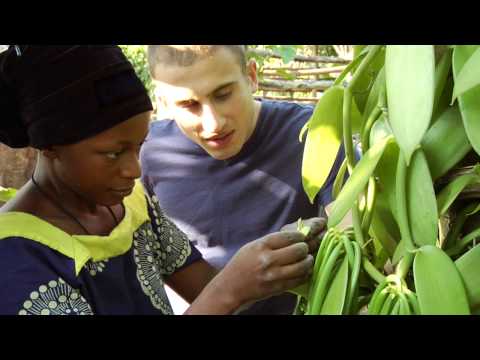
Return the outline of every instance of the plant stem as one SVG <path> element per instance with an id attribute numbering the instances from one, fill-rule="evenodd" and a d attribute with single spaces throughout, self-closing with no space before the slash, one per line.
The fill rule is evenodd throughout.
<path id="1" fill-rule="evenodd" d="M 370 147 L 369 138 L 371 129 L 376 120 L 378 119 L 382 112 L 381 108 L 380 107 L 376 107 L 372 112 L 366 122 L 363 129 L 361 137 L 362 151 L 364 155 L 367 152 Z"/>
<path id="2" fill-rule="evenodd" d="M 362 221 L 362 226 L 361 224 L 363 234 L 367 234 L 370 227 L 373 215 L 373 210 L 375 205 L 376 197 L 376 185 L 375 180 L 372 175 L 369 179 L 367 188 L 366 203 L 364 214 Z"/>
<path id="3" fill-rule="evenodd" d="M 334 82 L 332 86 L 336 86 L 339 85 L 350 72 L 355 70 L 361 60 L 365 55 L 364 54 L 360 54 L 348 64 Z"/>
<path id="4" fill-rule="evenodd" d="M 363 260 L 363 267 L 369 276 L 379 284 L 385 281 L 386 277 L 367 259 L 369 258 L 364 257 Z"/>
<path id="5" fill-rule="evenodd" d="M 398 223 L 402 239 L 406 240 L 405 241 L 405 248 L 407 253 L 414 250 L 415 246 L 412 239 L 409 226 L 408 212 L 407 205 L 406 183 L 407 173 L 407 167 L 405 159 L 402 152 L 400 150 L 397 167 L 396 182 L 396 191 L 397 209 Z"/>
<path id="6" fill-rule="evenodd" d="M 355 72 L 350 83 L 344 90 L 343 115 L 343 137 L 345 149 L 345 153 L 347 160 L 347 166 L 350 176 L 355 165 L 355 157 L 353 149 L 353 144 L 351 120 L 351 111 L 352 97 L 351 88 L 354 87 L 361 75 L 369 65 L 381 48 L 379 44 L 372 47 Z M 358 206 L 358 199 L 352 209 L 352 213 L 353 225 L 356 239 L 359 243 L 360 246 L 363 246 L 364 242 L 361 226 L 361 221 Z"/>
<path id="7" fill-rule="evenodd" d="M 351 121 L 351 109 L 352 97 L 351 88 L 353 88 L 360 77 L 365 70 L 370 64 L 377 54 L 381 49 L 381 45 L 374 45 L 370 50 L 365 58 L 362 62 L 353 76 L 351 81 L 345 89 L 344 93 L 343 112 L 343 137 L 345 149 L 345 153 L 347 158 L 348 166 L 349 173 L 351 174 L 355 164 L 355 158 L 353 148 L 353 143 Z"/>
<path id="8" fill-rule="evenodd" d="M 364 242 L 365 244 L 363 233 L 362 231 L 360 212 L 358 208 L 358 199 L 354 204 L 352 208 L 352 219 L 355 236 L 355 238 L 358 243 L 363 250 Z"/>
<path id="9" fill-rule="evenodd" d="M 403 258 L 402 258 L 397 266 L 396 273 L 399 277 L 400 279 L 404 279 L 408 272 L 413 262 L 414 256 L 415 254 L 410 252 L 406 252 Z"/>

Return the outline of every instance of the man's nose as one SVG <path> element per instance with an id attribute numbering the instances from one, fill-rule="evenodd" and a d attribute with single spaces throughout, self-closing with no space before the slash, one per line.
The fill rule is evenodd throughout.
<path id="1" fill-rule="evenodd" d="M 225 125 L 225 121 L 223 117 L 216 112 L 212 107 L 207 105 L 203 107 L 202 112 L 202 126 L 204 131 L 208 133 L 217 133 L 221 131 Z"/>

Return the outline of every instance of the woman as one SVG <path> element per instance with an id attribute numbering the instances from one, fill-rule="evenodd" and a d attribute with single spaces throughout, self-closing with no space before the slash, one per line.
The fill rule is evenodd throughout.
<path id="1" fill-rule="evenodd" d="M 171 314 L 172 310 L 164 289 L 164 281 L 191 304 L 186 314 L 230 314 L 259 299 L 283 292 L 305 282 L 312 268 L 313 258 L 309 253 L 317 248 L 316 239 L 325 222 L 314 220 L 308 237 L 294 231 L 270 234 L 243 247 L 224 269 L 217 273 L 188 240 L 163 214 L 157 201 L 137 180 L 141 174 L 138 159 L 139 150 L 147 134 L 152 106 L 145 89 L 120 49 L 115 46 L 12 46 L 0 56 L 0 105 L 3 114 L 0 129 L 0 141 L 14 148 L 31 146 L 39 150 L 38 163 L 30 181 L 18 191 L 17 196 L 0 209 L 0 314 Z"/>

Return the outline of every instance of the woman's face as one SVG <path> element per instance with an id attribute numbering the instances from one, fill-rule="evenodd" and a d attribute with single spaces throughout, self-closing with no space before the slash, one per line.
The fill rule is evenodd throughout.
<path id="1" fill-rule="evenodd" d="M 95 136 L 71 145 L 52 147 L 55 154 L 53 165 L 56 176 L 72 190 L 90 202 L 97 204 L 110 206 L 121 203 L 124 197 L 128 196 L 133 190 L 135 180 L 141 176 L 139 157 L 140 148 L 148 132 L 151 112 L 146 112 L 132 117 L 128 120 Z"/>

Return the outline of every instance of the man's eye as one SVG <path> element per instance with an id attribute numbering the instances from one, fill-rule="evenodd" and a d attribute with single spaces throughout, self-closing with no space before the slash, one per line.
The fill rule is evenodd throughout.
<path id="1" fill-rule="evenodd" d="M 180 107 L 187 109 L 191 109 L 197 106 L 198 104 L 198 102 L 194 101 L 184 101 L 179 104 Z"/>
<path id="2" fill-rule="evenodd" d="M 229 98 L 232 93 L 233 92 L 229 91 L 227 92 L 221 93 L 216 95 L 215 98 L 218 100 L 225 100 Z"/>

